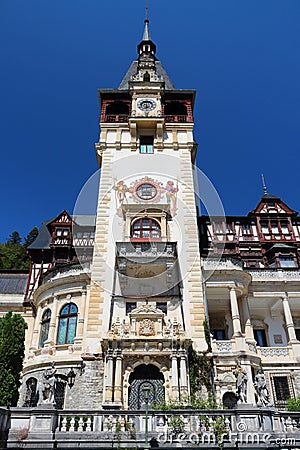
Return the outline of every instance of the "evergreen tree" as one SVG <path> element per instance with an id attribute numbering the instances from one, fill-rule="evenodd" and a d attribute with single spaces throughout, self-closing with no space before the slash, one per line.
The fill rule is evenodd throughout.
<path id="1" fill-rule="evenodd" d="M 28 270 L 30 266 L 30 260 L 27 254 L 27 248 L 35 239 L 38 234 L 38 230 L 35 226 L 28 234 L 25 239 L 22 245 L 22 239 L 17 231 L 12 232 L 5 244 L 0 244 L 0 269 L 9 270 Z"/>
<path id="2" fill-rule="evenodd" d="M 25 239 L 24 242 L 24 247 L 26 248 L 32 244 L 36 238 L 38 234 L 39 231 L 37 227 L 34 227 L 28 234 Z"/>
<path id="3" fill-rule="evenodd" d="M 25 345 L 25 330 L 27 329 L 27 325 L 24 319 L 18 314 L 13 314 L 12 312 L 8 312 L 5 316 L 0 319 L 0 406 L 16 406 L 18 399 L 18 389 L 20 385 L 20 374 L 24 357 Z"/>
<path id="4" fill-rule="evenodd" d="M 7 244 L 10 245 L 21 245 L 21 242 L 22 240 L 18 232 L 16 231 L 15 231 L 11 233 L 7 241 Z"/>

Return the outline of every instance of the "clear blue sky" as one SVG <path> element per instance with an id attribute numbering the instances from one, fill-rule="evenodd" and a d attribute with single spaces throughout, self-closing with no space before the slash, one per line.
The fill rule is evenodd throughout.
<path id="1" fill-rule="evenodd" d="M 18 230 L 23 237 L 34 226 L 56 215 L 63 209 L 72 210 L 81 187 L 97 167 L 94 144 L 99 138 L 97 88 L 117 87 L 129 65 L 136 56 L 136 46 L 142 36 L 144 15 L 144 0 L 0 0 L 1 79 L 0 88 L 1 166 L 1 210 L 0 243 L 13 231 Z M 227 214 L 247 214 L 256 204 L 262 194 L 260 174 L 264 172 L 269 192 L 278 195 L 294 209 L 300 210 L 299 185 L 300 117 L 300 0 L 149 0 L 151 35 L 158 48 L 157 55 L 164 65 L 176 88 L 197 90 L 195 114 L 197 140 L 199 144 L 198 165 L 210 178 L 219 192 Z"/>

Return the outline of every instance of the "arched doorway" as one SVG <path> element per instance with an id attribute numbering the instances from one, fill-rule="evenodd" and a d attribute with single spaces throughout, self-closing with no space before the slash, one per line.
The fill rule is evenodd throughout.
<path id="1" fill-rule="evenodd" d="M 140 410 L 144 410 L 146 406 L 144 388 L 145 386 L 150 387 L 148 405 L 150 409 L 153 404 L 159 404 L 163 402 L 165 398 L 164 385 L 164 379 L 163 375 L 156 366 L 152 365 L 140 364 L 142 365 L 137 366 L 134 371 L 130 374 L 129 381 L 129 409 Z"/>

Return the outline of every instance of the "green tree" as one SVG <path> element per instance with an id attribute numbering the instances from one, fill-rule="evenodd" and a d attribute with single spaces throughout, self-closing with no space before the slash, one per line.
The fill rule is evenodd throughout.
<path id="1" fill-rule="evenodd" d="M 24 242 L 24 247 L 26 248 L 33 243 L 37 236 L 39 231 L 37 227 L 34 227 L 28 234 L 25 239 Z"/>
<path id="2" fill-rule="evenodd" d="M 16 231 L 15 231 L 11 233 L 7 241 L 7 244 L 10 245 L 21 245 L 21 242 L 22 240 L 18 232 Z"/>
<path id="3" fill-rule="evenodd" d="M 5 316 L 0 319 L 0 406 L 16 406 L 18 399 L 18 389 L 20 385 L 20 374 L 22 369 L 22 365 L 24 357 L 25 345 L 25 331 L 27 328 L 27 324 L 21 315 L 8 312 Z"/>
<path id="4" fill-rule="evenodd" d="M 29 257 L 27 253 L 27 248 L 35 239 L 38 234 L 38 230 L 35 226 L 28 234 L 25 239 L 22 245 L 22 239 L 17 231 L 12 232 L 5 244 L 0 244 L 0 269 L 9 270 L 25 270 L 29 269 L 30 265 L 30 261 Z"/>

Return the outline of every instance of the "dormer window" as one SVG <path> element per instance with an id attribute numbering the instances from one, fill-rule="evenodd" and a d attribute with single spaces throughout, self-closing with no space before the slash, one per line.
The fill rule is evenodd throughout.
<path id="1" fill-rule="evenodd" d="M 61 228 L 57 229 L 56 230 L 55 232 L 57 237 L 65 237 L 69 236 L 69 230 L 67 229 L 59 229 Z"/>
<path id="2" fill-rule="evenodd" d="M 154 140 L 154 137 L 152 136 L 140 136 L 140 153 L 143 154 L 153 154 L 154 152 L 153 144 Z"/>
<path id="3" fill-rule="evenodd" d="M 295 268 L 296 266 L 296 265 L 295 261 L 293 257 L 279 257 L 279 263 L 281 268 Z"/>

